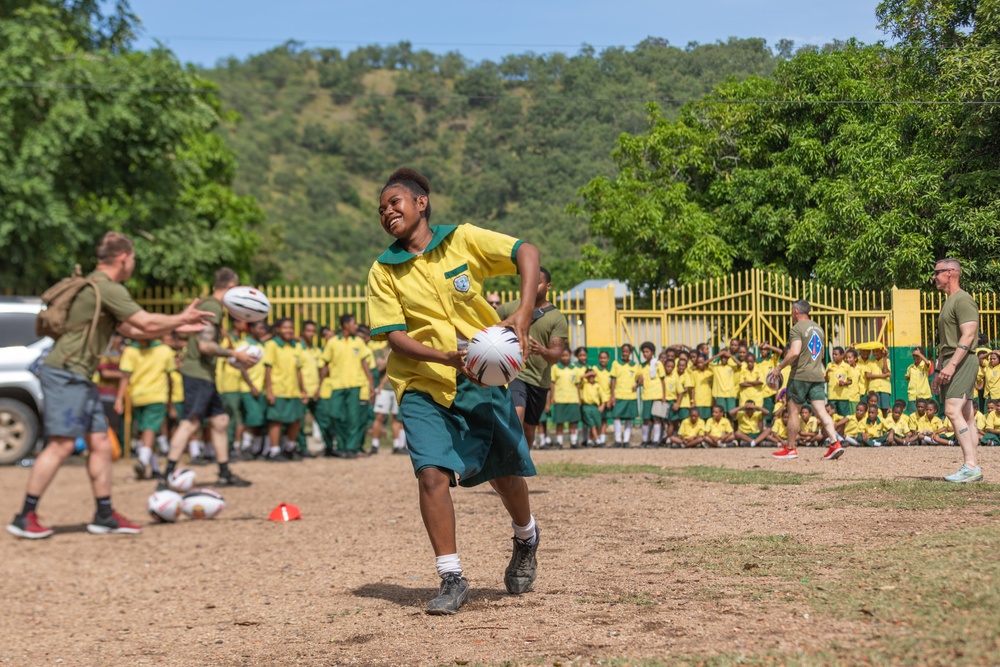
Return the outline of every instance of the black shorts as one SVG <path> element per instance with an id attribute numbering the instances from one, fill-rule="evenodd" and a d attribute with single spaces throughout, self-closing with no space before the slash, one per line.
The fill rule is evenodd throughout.
<path id="1" fill-rule="evenodd" d="M 538 426 L 542 414 L 545 410 L 549 388 L 542 388 L 526 383 L 519 379 L 513 379 L 508 386 L 514 406 L 524 408 L 524 424 Z"/>
<path id="2" fill-rule="evenodd" d="M 184 393 L 183 410 L 184 419 L 195 421 L 202 421 L 227 412 L 214 382 L 182 375 L 182 380 Z"/>

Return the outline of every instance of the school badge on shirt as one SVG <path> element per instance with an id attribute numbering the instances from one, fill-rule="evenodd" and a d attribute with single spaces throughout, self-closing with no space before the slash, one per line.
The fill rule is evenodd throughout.
<path id="1" fill-rule="evenodd" d="M 809 341 L 807 348 L 813 360 L 817 359 L 822 351 L 822 343 L 818 334 L 814 331 Z"/>
<path id="2" fill-rule="evenodd" d="M 468 276 L 463 274 L 455 278 L 453 282 L 456 290 L 463 293 L 467 292 L 470 288 L 470 280 Z"/>

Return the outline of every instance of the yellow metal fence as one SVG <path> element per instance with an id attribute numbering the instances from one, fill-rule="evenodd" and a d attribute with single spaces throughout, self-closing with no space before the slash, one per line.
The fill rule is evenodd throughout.
<path id="1" fill-rule="evenodd" d="M 1000 337 L 1000 300 L 995 293 L 973 293 L 972 295 L 979 307 L 980 325 L 980 334 L 985 335 L 987 340 L 994 344 Z M 921 293 L 921 337 L 926 345 L 935 345 L 937 340 L 937 319 L 946 296 L 942 291 Z"/>

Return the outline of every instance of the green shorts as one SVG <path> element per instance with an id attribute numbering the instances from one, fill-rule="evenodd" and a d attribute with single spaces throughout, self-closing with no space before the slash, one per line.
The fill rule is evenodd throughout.
<path id="1" fill-rule="evenodd" d="M 734 397 L 717 397 L 714 399 L 716 404 L 720 405 L 723 409 L 724 415 L 728 415 L 730 411 L 737 406 L 737 399 Z"/>
<path id="2" fill-rule="evenodd" d="M 585 427 L 600 427 L 602 420 L 602 412 L 598 406 L 584 404 L 581 409 L 582 422 Z"/>
<path id="3" fill-rule="evenodd" d="M 405 431 L 408 450 L 415 474 L 426 468 L 436 468 L 448 473 L 453 486 L 457 474 L 459 485 L 470 487 L 505 476 L 531 477 L 536 474 L 521 424 L 508 390 L 503 387 L 479 387 L 463 375 L 458 375 L 455 399 L 449 408 L 435 402 L 430 395 L 419 391 L 406 391 L 402 396 L 399 412 Z"/>
<path id="4" fill-rule="evenodd" d="M 653 401 L 648 401 L 644 400 L 641 405 L 642 405 L 640 413 L 641 418 L 644 422 L 652 420 L 652 415 Z"/>
<path id="5" fill-rule="evenodd" d="M 829 402 L 834 406 L 835 412 L 843 417 L 849 417 L 853 415 L 855 411 L 855 406 L 850 401 L 844 400 L 834 400 Z"/>
<path id="6" fill-rule="evenodd" d="M 688 408 L 678 408 L 674 409 L 672 408 L 670 412 L 669 420 L 671 421 L 678 422 L 688 418 L 689 417 L 690 409 Z M 676 406 L 676 401 L 672 404 Z"/>
<path id="7" fill-rule="evenodd" d="M 993 434 L 984 434 L 981 439 L 981 444 L 993 446 L 1000 445 L 1000 436 Z"/>
<path id="8" fill-rule="evenodd" d="M 880 410 L 888 410 L 891 408 L 892 398 L 891 394 L 887 392 L 875 392 L 878 399 L 878 406 Z"/>
<path id="9" fill-rule="evenodd" d="M 978 359 L 975 354 L 967 354 L 960 365 L 949 383 L 943 386 L 942 399 L 957 398 L 973 399 L 976 395 L 975 390 L 975 383 L 978 375 L 979 367 Z M 941 360 L 941 368 L 945 366 L 950 362 L 950 358 Z"/>
<path id="10" fill-rule="evenodd" d="M 795 403 L 800 406 L 810 404 L 814 401 L 825 401 L 827 397 L 826 393 L 827 385 L 824 381 L 816 382 L 811 382 L 796 380 L 789 380 L 787 387 L 787 392 L 786 396 L 788 400 Z"/>
<path id="11" fill-rule="evenodd" d="M 555 403 L 552 407 L 552 415 L 551 422 L 557 425 L 568 424 L 575 424 L 581 420 L 581 416 L 580 405 L 575 403 Z"/>
<path id="12" fill-rule="evenodd" d="M 303 405 L 301 399 L 289 398 L 275 398 L 275 402 L 273 405 L 267 404 L 266 417 L 269 422 L 276 422 L 284 424 L 291 424 L 299 420 Z"/>
<path id="13" fill-rule="evenodd" d="M 166 403 L 154 403 L 144 406 L 133 406 L 133 423 L 140 433 L 144 431 L 152 431 L 159 434 L 167 414 Z"/>
<path id="14" fill-rule="evenodd" d="M 173 404 L 177 417 L 177 421 L 184 420 L 183 402 L 178 402 Z"/>
<path id="15" fill-rule="evenodd" d="M 631 420 L 638 417 L 638 408 L 636 399 L 617 399 L 612 411 L 612 418 L 617 419 Z"/>
<path id="16" fill-rule="evenodd" d="M 760 436 L 762 432 L 750 433 L 744 433 L 741 431 L 744 435 L 754 440 Z"/>
<path id="17" fill-rule="evenodd" d="M 223 404 L 226 409 L 226 413 L 230 416 L 230 420 L 238 424 L 242 424 L 240 411 L 241 405 L 241 393 L 237 392 L 226 392 L 220 394 Z"/>
<path id="18" fill-rule="evenodd" d="M 697 408 L 699 415 L 702 420 L 707 420 L 711 418 L 712 414 L 712 408 L 704 406 L 697 406 Z"/>
<path id="19" fill-rule="evenodd" d="M 267 421 L 266 416 L 268 406 L 263 392 L 255 398 L 251 392 L 241 393 L 241 414 L 244 426 L 248 428 L 258 428 L 265 425 Z"/>
<path id="20" fill-rule="evenodd" d="M 774 395 L 763 398 L 763 406 L 769 413 L 773 412 L 774 408 L 775 400 Z"/>

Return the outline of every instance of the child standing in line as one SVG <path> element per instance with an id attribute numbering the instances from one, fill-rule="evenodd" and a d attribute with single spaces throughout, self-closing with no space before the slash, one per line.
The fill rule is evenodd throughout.
<path id="1" fill-rule="evenodd" d="M 621 346 L 621 361 L 616 360 L 611 367 L 611 405 L 613 410 L 615 442 L 613 446 L 628 448 L 630 444 L 632 423 L 638 415 L 637 401 L 638 397 L 637 390 L 638 383 L 636 377 L 640 371 L 639 365 L 632 359 L 633 348 L 630 344 L 626 343 Z"/>
<path id="2" fill-rule="evenodd" d="M 290 318 L 281 318 L 274 323 L 276 336 L 265 345 L 263 363 L 265 367 L 265 393 L 268 406 L 266 413 L 270 446 L 267 456 L 269 461 L 287 461 L 297 457 L 297 436 L 303 404 L 309 399 L 302 380 L 300 357 L 295 339 L 294 324 Z"/>
<path id="3" fill-rule="evenodd" d="M 596 376 L 595 381 L 601 388 L 608 398 L 605 401 L 601 410 L 601 422 L 598 431 L 598 436 L 597 445 L 602 447 L 606 445 L 606 439 L 608 422 L 612 417 L 612 406 L 610 401 L 611 391 L 611 374 L 610 355 L 607 351 L 601 350 L 598 356 L 598 365 L 595 369 Z"/>
<path id="4" fill-rule="evenodd" d="M 643 360 L 641 371 L 638 375 L 642 393 L 642 446 L 646 448 L 658 446 L 661 436 L 663 423 L 666 415 L 664 400 L 666 375 L 664 366 L 655 355 L 655 346 L 650 342 L 644 342 L 640 347 Z"/>
<path id="5" fill-rule="evenodd" d="M 552 382 L 549 397 L 549 402 L 552 413 L 552 419 L 556 429 L 556 441 L 554 448 L 563 449 L 563 436 L 564 426 L 568 423 L 571 448 L 575 449 L 579 448 L 577 426 L 581 419 L 581 400 L 579 384 L 582 379 L 582 368 L 572 362 L 572 356 L 569 348 L 564 348 L 561 353 L 559 362 L 551 367 L 550 372 Z"/>
<path id="6" fill-rule="evenodd" d="M 583 427 L 589 430 L 589 441 L 594 447 L 601 446 L 598 433 L 602 422 L 602 411 L 609 400 L 609 396 L 605 389 L 596 381 L 597 373 L 595 369 L 591 368 L 586 370 L 583 382 L 580 387 L 582 420 Z"/>
<path id="7" fill-rule="evenodd" d="M 500 496 L 512 523 L 514 550 L 504 575 L 505 587 L 510 594 L 528 593 L 535 579 L 539 530 L 531 513 L 526 477 L 536 474 L 519 418 L 506 388 L 478 386 L 470 377 L 465 362 L 469 340 L 482 328 L 498 323 L 499 316 L 483 296 L 483 280 L 492 276 L 520 274 L 521 294 L 536 293 L 542 275 L 537 248 L 516 239 L 467 224 L 459 226 L 431 226 L 430 184 L 420 173 L 404 168 L 392 173 L 378 197 L 381 227 L 396 240 L 371 267 L 368 283 L 368 307 L 374 340 L 388 340 L 392 352 L 385 368 L 399 400 L 410 458 L 418 481 L 420 511 L 434 552 L 441 582 L 439 593 L 427 606 L 427 614 L 456 614 L 470 593 L 457 550 L 455 513 L 450 488 L 458 484 L 469 488 L 487 481 Z M 512 327 L 525 353 L 534 301 L 525 299 L 501 325 Z"/>

